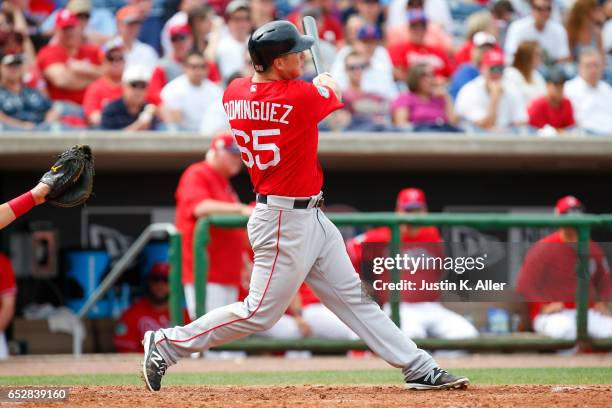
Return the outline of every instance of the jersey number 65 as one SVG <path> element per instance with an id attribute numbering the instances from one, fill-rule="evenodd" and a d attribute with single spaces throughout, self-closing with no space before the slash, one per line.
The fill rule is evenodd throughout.
<path id="1" fill-rule="evenodd" d="M 252 144 L 255 155 L 246 147 L 242 145 L 248 144 L 251 140 L 251 136 L 241 130 L 236 129 L 232 129 L 232 133 L 236 139 L 239 137 L 243 139 L 243 143 L 238 143 L 239 150 L 243 153 L 242 158 L 245 164 L 248 168 L 252 168 L 255 163 L 260 170 L 265 170 L 270 167 L 275 166 L 280 162 L 280 149 L 275 143 L 260 143 L 260 137 L 272 136 L 276 136 L 280 135 L 280 129 L 274 129 L 254 130 L 251 132 L 252 136 Z M 264 163 L 261 162 L 260 157 L 256 152 L 263 152 L 266 151 L 273 151 L 273 159 Z"/>

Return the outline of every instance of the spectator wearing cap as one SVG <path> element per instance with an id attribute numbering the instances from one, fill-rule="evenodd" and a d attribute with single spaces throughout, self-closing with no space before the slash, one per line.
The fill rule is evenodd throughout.
<path id="1" fill-rule="evenodd" d="M 250 8 L 249 3 L 245 0 L 234 0 L 226 7 L 225 14 L 227 30 L 221 34 L 214 46 L 213 51 L 214 59 L 218 67 L 223 80 L 227 80 L 233 74 L 241 71 L 244 67 L 244 54 L 247 48 L 247 42 L 252 28 L 252 24 L 250 18 Z"/>
<path id="2" fill-rule="evenodd" d="M 139 66 L 147 68 L 151 73 L 158 63 L 159 59 L 158 55 L 153 47 L 138 40 L 138 36 L 144 20 L 141 9 L 137 6 L 132 4 L 122 7 L 117 13 L 117 18 L 118 32 L 122 42 L 126 61 L 126 67 Z"/>
<path id="3" fill-rule="evenodd" d="M 493 46 L 498 51 L 503 52 L 499 45 L 501 42 L 497 40 L 498 30 L 495 20 L 490 12 L 486 10 L 482 10 L 469 16 L 466 22 L 467 29 L 466 40 L 454 55 L 455 63 L 459 65 L 472 62 L 472 49 L 482 47 L 484 41 Z"/>
<path id="4" fill-rule="evenodd" d="M 71 102 L 78 105 L 82 104 L 86 87 L 99 77 L 102 73 L 100 65 L 100 51 L 97 45 L 84 44 L 77 27 L 79 21 L 75 14 L 63 8 L 57 15 L 56 22 L 56 33 L 57 43 L 48 45 L 41 49 L 37 57 L 37 65 L 47 83 L 48 93 L 52 100 Z"/>
<path id="5" fill-rule="evenodd" d="M 387 49 L 381 45 L 382 33 L 376 25 L 365 24 L 358 31 L 356 40 L 352 46 L 346 46 L 339 50 L 330 71 L 332 75 L 336 80 L 343 91 L 347 89 L 349 85 L 349 80 L 348 71 L 345 63 L 347 55 L 355 51 L 361 54 L 366 60 L 366 65 L 362 73 L 361 89 L 365 92 L 376 94 L 382 97 L 388 102 L 397 96 L 398 90 L 393 78 L 393 66 Z"/>
<path id="6" fill-rule="evenodd" d="M 383 131 L 391 129 L 388 105 L 388 101 L 384 97 L 377 93 L 370 92 L 362 90 L 363 78 L 363 73 L 368 64 L 366 57 L 362 54 L 356 51 L 352 51 L 346 56 L 346 60 L 344 65 L 346 69 L 345 75 L 348 79 L 348 87 L 343 92 L 344 112 L 351 116 L 343 119 L 348 122 L 344 130 L 349 131 Z"/>
<path id="7" fill-rule="evenodd" d="M 181 0 L 180 2 L 178 11 L 169 18 L 164 25 L 161 34 L 161 42 L 164 57 L 172 53 L 173 48 L 171 38 L 170 29 L 173 27 L 188 25 L 188 13 L 197 8 L 207 5 L 213 6 L 211 1 L 199 0 Z"/>
<path id="8" fill-rule="evenodd" d="M 223 92 L 221 88 L 207 79 L 208 73 L 208 65 L 203 55 L 197 52 L 191 52 L 187 57 L 185 63 L 185 73 L 165 85 L 161 92 L 162 108 L 162 116 L 167 126 L 171 127 L 176 126 L 179 130 L 192 131 L 198 131 L 203 114 L 213 106 L 221 104 Z"/>
<path id="9" fill-rule="evenodd" d="M 430 66 L 426 64 L 418 64 L 411 66 L 407 80 L 409 92 L 403 93 L 392 103 L 391 110 L 393 117 L 393 122 L 396 127 L 403 129 L 407 128 L 423 132 L 456 132 L 460 130 L 455 126 L 457 119 L 454 112 L 452 101 L 443 83 L 436 79 Z"/>
<path id="10" fill-rule="evenodd" d="M 572 105 L 569 99 L 564 96 L 564 87 L 567 77 L 564 70 L 558 67 L 554 67 L 549 69 L 546 75 L 546 95 L 540 97 L 533 100 L 528 108 L 529 120 L 529 124 L 537 129 L 552 128 L 557 132 L 566 130 L 575 126 L 575 122 Z"/>
<path id="11" fill-rule="evenodd" d="M 190 29 L 187 24 L 170 27 L 170 36 L 172 45 L 170 53 L 162 58 L 153 71 L 150 83 L 148 89 L 148 100 L 157 105 L 161 104 L 161 91 L 166 84 L 184 73 L 184 64 L 187 56 L 193 48 L 193 37 Z"/>
<path id="12" fill-rule="evenodd" d="M 143 67 L 136 66 L 125 69 L 122 78 L 122 97 L 106 104 L 102 111 L 101 128 L 105 130 L 124 130 L 129 131 L 152 130 L 157 127 L 158 121 L 155 115 L 156 107 L 151 104 L 147 104 L 146 96 L 148 83 L 150 75 L 148 70 Z"/>
<path id="13" fill-rule="evenodd" d="M 19 54 L 7 54 L 0 59 L 0 127 L 4 130 L 47 130 L 50 124 L 56 122 L 60 119 L 60 112 L 56 107 L 54 110 L 52 101 L 36 89 L 26 86 L 23 82 L 24 71 L 23 66 L 23 57 Z"/>
<path id="14" fill-rule="evenodd" d="M 176 201 L 176 225 L 182 236 L 182 269 L 186 303 L 192 319 L 196 318 L 195 296 L 193 266 L 193 235 L 198 219 L 215 214 L 241 214 L 249 216 L 252 211 L 251 207 L 241 203 L 229 180 L 242 170 L 242 160 L 238 146 L 230 133 L 220 133 L 213 138 L 205 159 L 189 166 L 181 175 L 175 195 Z M 207 249 L 209 258 L 208 280 L 205 307 L 208 311 L 237 301 L 242 274 L 250 273 L 245 267 L 244 253 L 249 251 L 244 229 L 230 229 L 213 227 L 210 232 L 211 236 Z"/>
<path id="15" fill-rule="evenodd" d="M 516 127 L 524 126 L 528 119 L 526 109 L 521 96 L 518 91 L 504 84 L 502 79 L 505 68 L 503 54 L 494 50 L 489 50 L 483 56 L 479 76 L 465 85 L 459 92 L 455 104 L 455 110 L 458 116 L 467 124 L 479 129 L 498 131 L 509 131 Z"/>
<path id="16" fill-rule="evenodd" d="M 546 92 L 546 87 L 544 79 L 537 69 L 541 66 L 542 61 L 541 56 L 541 50 L 539 44 L 534 41 L 525 41 L 518 46 L 511 66 L 507 67 L 504 72 L 504 81 L 511 87 L 519 91 L 523 99 L 524 106 L 528 106 L 532 100 L 545 94 Z"/>
<path id="17" fill-rule="evenodd" d="M 84 34 L 85 40 L 101 45 L 110 40 L 117 32 L 117 28 L 114 17 L 110 10 L 92 6 L 91 0 L 71 0 L 66 4 L 66 8 L 75 14 L 79 20 L 79 25 L 80 31 Z M 40 30 L 44 33 L 52 34 L 55 21 L 58 11 L 56 10 L 47 17 L 41 25 Z"/>
<path id="18" fill-rule="evenodd" d="M 407 21 L 406 9 L 412 9 L 416 8 L 423 9 L 429 20 L 433 24 L 446 33 L 450 35 L 453 33 L 454 25 L 448 1 L 444 0 L 391 0 L 389 5 L 387 25 L 390 28 L 394 27 L 405 26 Z"/>
<path id="19" fill-rule="evenodd" d="M 410 38 L 409 40 L 390 47 L 389 50 L 392 62 L 395 68 L 395 79 L 406 80 L 408 71 L 413 64 L 428 64 L 433 68 L 435 75 L 445 78 L 449 78 L 454 70 L 454 67 L 449 57 L 443 49 L 425 44 L 425 37 L 428 21 L 426 16 L 422 10 L 418 9 L 409 11 L 409 28 Z"/>
<path id="20" fill-rule="evenodd" d="M 578 76 L 568 81 L 565 85 L 565 94 L 570 100 L 574 109 L 575 118 L 578 127 L 595 134 L 612 135 L 612 122 L 610 119 L 612 116 L 612 87 L 607 83 L 602 80 L 604 68 L 603 58 L 597 49 L 586 49 L 581 55 L 579 61 Z"/>
<path id="21" fill-rule="evenodd" d="M 90 126 L 96 128 L 100 126 L 102 117 L 102 111 L 106 104 L 119 98 L 122 96 L 123 89 L 121 81 L 125 66 L 125 57 L 123 49 L 123 44 L 120 38 L 117 37 L 107 42 L 102 48 L 103 60 L 102 68 L 103 66 L 104 75 L 88 86 L 85 93 L 83 105 L 85 116 Z"/>
<path id="22" fill-rule="evenodd" d="M 260 27 L 265 24 L 272 21 L 277 19 L 276 16 L 276 5 L 274 0 L 251 0 L 250 2 L 251 20 L 253 27 Z"/>
<path id="23" fill-rule="evenodd" d="M 430 5 L 435 3 L 439 0 L 434 0 L 433 3 L 429 0 L 411 0 L 407 1 L 403 1 L 403 8 L 391 11 L 390 7 L 386 27 L 386 44 L 389 48 L 405 42 L 410 41 L 410 12 L 417 10 L 425 13 L 425 16 L 429 18 L 431 12 Z M 442 27 L 438 21 L 432 21 L 428 20 L 425 32 L 425 44 L 433 47 L 442 49 L 450 55 L 455 54 L 455 45 L 452 36 Z M 402 23 L 398 25 L 389 22 L 398 18 L 393 14 L 398 12 Z M 448 7 L 445 0 L 440 7 Z"/>
<path id="24" fill-rule="evenodd" d="M 471 57 L 470 62 L 462 63 L 454 72 L 449 85 L 449 93 L 454 100 L 456 99 L 457 95 L 463 86 L 480 75 L 479 67 L 484 53 L 495 48 L 501 52 L 498 46 L 495 37 L 491 34 L 481 30 L 474 35 L 471 42 L 472 46 L 470 47 Z"/>
<path id="25" fill-rule="evenodd" d="M 576 338 L 576 290 L 577 284 L 576 265 L 577 259 L 576 244 L 578 239 L 576 228 L 562 227 L 555 232 L 536 242 L 527 252 L 517 278 L 516 289 L 530 304 L 530 312 L 533 328 L 536 333 L 554 338 L 572 340 Z M 589 336 L 596 338 L 612 337 L 612 313 L 606 303 L 612 301 L 612 279 L 610 269 L 604 252 L 597 243 L 590 241 L 589 248 L 588 277 L 589 275 L 588 290 L 589 306 L 587 331 Z M 555 209 L 555 214 L 561 217 L 574 213 L 582 213 L 584 208 L 581 202 L 574 196 L 566 196 L 558 200 Z"/>
<path id="26" fill-rule="evenodd" d="M 477 330 L 466 318 L 444 307 L 440 302 L 440 292 L 435 290 L 400 291 L 400 317 L 401 329 L 411 338 L 435 337 L 449 339 L 473 338 L 478 336 Z M 372 269 L 367 270 L 363 266 L 372 263 L 375 257 L 388 256 L 388 246 L 391 241 L 391 229 L 387 227 L 379 227 L 357 236 L 347 242 L 347 251 L 357 272 L 361 274 L 365 282 L 372 282 Z M 425 258 L 444 258 L 444 243 L 437 227 L 402 224 L 400 228 L 400 244 L 402 253 L 416 254 Z M 399 214 L 423 214 L 428 212 L 425 194 L 421 189 L 411 187 L 400 190 L 397 197 L 395 211 Z M 402 281 L 412 281 L 417 289 L 424 283 L 431 284 L 439 282 L 443 277 L 443 269 L 435 266 L 425 267 L 410 271 L 404 270 L 401 277 Z M 389 291 L 374 290 L 377 301 L 383 304 L 383 309 L 390 313 Z M 389 271 L 385 271 L 373 279 L 387 283 L 391 281 Z"/>
<path id="27" fill-rule="evenodd" d="M 552 0 L 530 0 L 531 10 L 531 15 L 522 18 L 513 22 L 509 27 L 506 36 L 506 41 L 504 47 L 506 55 L 506 59 L 511 62 L 519 46 L 522 42 L 531 40 L 539 43 L 544 53 L 544 63 L 547 65 L 558 63 L 569 62 L 571 59 L 566 29 L 560 23 L 551 19 L 552 4 Z"/>
<path id="28" fill-rule="evenodd" d="M 113 340 L 116 352 L 125 353 L 143 352 L 142 339 L 146 331 L 157 330 L 170 326 L 169 297 L 169 280 L 170 266 L 165 262 L 156 262 L 152 267 L 146 278 L 146 295 L 134 302 L 121 316 L 115 326 Z M 185 312 L 183 317 L 186 324 L 189 323 L 189 315 Z"/>

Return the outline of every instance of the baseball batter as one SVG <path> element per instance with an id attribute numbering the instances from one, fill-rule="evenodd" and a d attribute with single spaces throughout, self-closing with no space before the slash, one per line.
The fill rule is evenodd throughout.
<path id="1" fill-rule="evenodd" d="M 213 310 L 186 326 L 147 332 L 143 340 L 144 347 L 143 378 L 149 390 L 156 391 L 161 388 L 161 380 L 167 368 L 182 358 L 269 328 L 283 315 L 302 283 L 306 281 L 318 297 L 378 355 L 394 366 L 402 369 L 408 389 L 434 389 L 463 388 L 470 382 L 467 378 L 454 376 L 439 368 L 430 355 L 419 349 L 385 314 L 378 305 L 363 295 L 360 281 L 350 261 L 340 232 L 321 210 L 323 174 L 317 158 L 318 133 L 317 124 L 330 113 L 342 107 L 339 90 L 335 81 L 327 74 L 318 75 L 312 83 L 295 80 L 303 73 L 304 51 L 313 46 L 314 38 L 299 34 L 295 26 L 286 21 L 273 21 L 257 29 L 249 39 L 248 48 L 256 72 L 253 77 L 234 80 L 225 91 L 223 102 L 234 135 L 237 141 L 257 196 L 257 205 L 249 220 L 247 230 L 254 253 L 254 263 L 249 292 L 245 300 Z"/>

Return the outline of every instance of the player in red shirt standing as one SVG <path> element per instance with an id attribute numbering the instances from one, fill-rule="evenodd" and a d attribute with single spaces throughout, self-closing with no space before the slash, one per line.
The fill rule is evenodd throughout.
<path id="1" fill-rule="evenodd" d="M 576 339 L 576 306 L 575 302 L 577 281 L 576 270 L 577 257 L 576 253 L 577 231 L 573 228 L 562 227 L 557 231 L 538 241 L 529 249 L 517 278 L 517 292 L 522 294 L 529 303 L 534 331 L 538 333 L 555 338 Z M 610 269 L 602 249 L 596 242 L 590 242 L 589 255 L 590 255 L 589 270 L 590 281 L 589 288 L 588 333 L 591 337 L 599 338 L 612 337 L 612 312 L 606 305 L 612 298 L 612 281 Z M 573 196 L 565 196 L 558 201 L 555 208 L 555 213 L 560 216 L 570 213 L 579 213 L 583 211 L 583 204 Z"/>
<path id="2" fill-rule="evenodd" d="M 400 309 L 401 329 L 412 338 L 434 337 L 450 339 L 473 338 L 479 336 L 476 328 L 464 317 L 444 307 L 439 301 L 440 292 L 424 290 L 410 291 L 400 291 L 401 298 Z M 419 227 L 419 226 L 402 225 L 400 229 L 401 251 L 413 257 L 444 257 L 443 242 L 438 229 L 432 226 Z M 365 272 L 361 267 L 363 261 L 372 261 L 373 257 L 384 256 L 391 239 L 391 230 L 387 227 L 381 227 L 369 231 L 347 242 L 348 252 L 357 271 Z M 422 190 L 415 188 L 405 188 L 399 192 L 396 204 L 396 213 L 427 213 L 427 206 L 425 195 Z M 399 277 L 404 281 L 414 281 L 417 287 L 421 287 L 421 280 L 430 283 L 439 282 L 442 278 L 442 270 L 435 269 L 420 269 L 414 273 L 407 271 Z M 390 310 L 387 291 L 376 291 L 386 311 Z M 389 272 L 386 272 L 373 278 L 386 282 L 390 282 Z"/>
<path id="3" fill-rule="evenodd" d="M 248 234 L 254 253 L 254 262 L 249 293 L 245 300 L 211 311 L 189 325 L 145 333 L 144 341 L 145 355 L 142 370 L 147 389 L 158 391 L 168 366 L 176 363 L 179 359 L 269 328 L 283 315 L 304 280 L 320 299 L 376 353 L 392 365 L 402 369 L 408 389 L 441 389 L 465 387 L 470 382 L 467 378 L 453 376 L 441 369 L 429 354 L 422 350 L 388 318 L 376 303 L 363 294 L 360 280 L 350 261 L 340 232 L 321 210 L 323 175 L 317 156 L 318 135 L 317 124 L 330 113 L 342 107 L 339 88 L 334 80 L 327 74 L 318 75 L 312 83 L 296 80 L 303 72 L 304 52 L 314 44 L 314 38 L 300 34 L 294 25 L 286 21 L 273 21 L 257 29 L 250 37 L 248 47 L 255 70 L 253 77 L 236 79 L 227 87 L 223 99 L 224 107 L 257 196 L 257 205 L 248 222 Z"/>
<path id="4" fill-rule="evenodd" d="M 15 282 L 14 272 L 9 258 L 0 252 L 0 360 L 8 358 L 8 351 L 7 344 L 4 332 L 9 325 L 14 315 L 17 289 Z"/>
<path id="5" fill-rule="evenodd" d="M 196 314 L 193 263 L 193 236 L 198 219 L 213 214 L 236 214 L 251 215 L 252 207 L 240 203 L 229 179 L 239 173 L 242 167 L 238 146 L 230 133 L 221 133 L 213 138 L 205 160 L 193 164 L 186 169 L 181 177 L 175 194 L 177 205 L 176 225 L 182 235 L 182 271 L 186 302 L 191 318 L 195 320 Z M 237 301 L 241 282 L 241 276 L 244 266 L 244 254 L 248 249 L 248 243 L 243 229 L 233 229 L 212 227 L 210 243 L 208 247 L 209 263 L 206 297 L 206 312 Z"/>

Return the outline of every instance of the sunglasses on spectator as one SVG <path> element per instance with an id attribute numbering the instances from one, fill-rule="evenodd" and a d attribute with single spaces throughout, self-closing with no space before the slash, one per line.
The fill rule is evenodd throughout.
<path id="1" fill-rule="evenodd" d="M 188 37 L 187 35 L 181 34 L 180 35 L 176 35 L 171 37 L 171 41 L 173 42 L 177 42 L 186 40 Z"/>
<path id="2" fill-rule="evenodd" d="M 367 64 L 350 64 L 346 66 L 349 71 L 353 71 L 364 70 L 367 66 Z"/>
<path id="3" fill-rule="evenodd" d="M 88 20 L 91 17 L 89 13 L 79 13 L 76 15 L 78 19 L 84 20 Z"/>
<path id="4" fill-rule="evenodd" d="M 122 55 L 109 55 L 108 57 L 107 55 L 107 60 L 112 63 L 115 62 L 121 62 L 125 61 L 125 57 Z"/>
<path id="5" fill-rule="evenodd" d="M 539 12 L 551 12 L 552 8 L 551 6 L 533 6 L 533 9 Z"/>
<path id="6" fill-rule="evenodd" d="M 198 69 L 203 70 L 207 68 L 207 65 L 203 63 L 201 64 L 186 64 L 187 67 L 191 69 Z"/>
<path id="7" fill-rule="evenodd" d="M 162 276 L 152 276 L 151 275 L 150 280 L 152 283 L 168 283 L 168 279 L 166 277 Z"/>
<path id="8" fill-rule="evenodd" d="M 502 74 L 505 68 L 505 66 L 503 65 L 494 65 L 489 68 L 490 73 L 493 74 Z"/>
<path id="9" fill-rule="evenodd" d="M 130 82 L 129 85 L 131 88 L 138 89 L 146 89 L 147 87 L 147 83 L 143 81 L 132 81 L 134 82 Z"/>
<path id="10" fill-rule="evenodd" d="M 250 18 L 249 16 L 241 17 L 231 16 L 230 19 L 231 21 L 242 22 L 250 22 Z"/>

